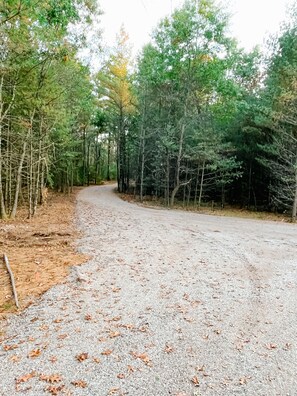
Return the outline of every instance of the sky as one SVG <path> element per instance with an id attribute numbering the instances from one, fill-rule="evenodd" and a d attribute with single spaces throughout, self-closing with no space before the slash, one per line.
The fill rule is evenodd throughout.
<path id="1" fill-rule="evenodd" d="M 101 24 L 103 31 L 103 37 L 105 42 L 110 45 L 114 43 L 116 35 L 119 31 L 122 24 L 123 24 L 130 37 L 130 41 L 133 46 L 133 51 L 135 55 L 150 39 L 150 34 L 160 19 L 169 14 L 175 8 L 182 4 L 184 0 L 98 0 L 104 13 L 101 17 Z M 231 23 L 231 35 L 237 38 L 241 46 L 249 50 L 258 44 L 262 44 L 264 39 L 268 33 L 272 33 L 277 31 L 281 22 L 285 19 L 286 11 L 286 5 L 291 3 L 292 0 L 229 0 L 225 2 L 230 4 L 228 8 L 232 14 Z"/>

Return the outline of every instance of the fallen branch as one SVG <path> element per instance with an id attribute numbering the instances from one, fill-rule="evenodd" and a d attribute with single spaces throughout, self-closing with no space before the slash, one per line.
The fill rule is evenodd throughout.
<path id="1" fill-rule="evenodd" d="M 19 305 L 17 293 L 15 284 L 13 272 L 12 271 L 7 257 L 5 253 L 4 256 L 3 254 L 5 264 L 8 272 L 9 273 L 12 286 L 14 298 L 15 300 L 16 307 L 19 308 Z"/>

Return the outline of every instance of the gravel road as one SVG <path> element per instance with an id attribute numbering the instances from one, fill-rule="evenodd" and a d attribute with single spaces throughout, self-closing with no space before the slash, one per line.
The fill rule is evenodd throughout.
<path id="1" fill-rule="evenodd" d="M 85 265 L 73 268 L 65 283 L 54 287 L 20 315 L 11 316 L 7 322 L 6 337 L 0 349 L 0 394 L 4 396 L 17 395 L 40 396 L 44 394 L 60 395 L 201 396 L 251 395 L 260 396 L 297 396 L 297 227 L 289 224 L 193 214 L 188 212 L 145 208 L 122 201 L 113 192 L 114 186 L 88 187 L 79 193 L 77 207 L 78 226 L 84 233 L 78 244 L 79 249 L 90 256 L 90 261 Z"/>

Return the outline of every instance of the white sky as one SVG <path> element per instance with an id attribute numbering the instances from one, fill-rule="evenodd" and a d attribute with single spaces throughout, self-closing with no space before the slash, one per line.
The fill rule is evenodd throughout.
<path id="1" fill-rule="evenodd" d="M 183 3 L 183 0 L 98 0 L 101 7 L 105 14 L 101 16 L 101 25 L 104 31 L 103 36 L 105 42 L 110 45 L 114 43 L 116 35 L 119 31 L 123 23 L 129 35 L 135 53 L 150 40 L 150 34 L 161 18 L 169 14 L 171 10 Z M 237 38 L 240 44 L 248 50 L 258 44 L 262 44 L 264 38 L 267 32 L 273 32 L 277 31 L 280 24 L 285 18 L 286 5 L 293 0 L 229 0 L 225 3 L 230 3 L 229 9 L 233 15 L 231 21 L 232 35 Z"/>

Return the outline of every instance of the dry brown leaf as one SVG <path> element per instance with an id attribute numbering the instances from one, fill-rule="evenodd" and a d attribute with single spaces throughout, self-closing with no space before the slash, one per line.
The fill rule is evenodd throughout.
<path id="1" fill-rule="evenodd" d="M 128 373 L 132 373 L 135 372 L 135 368 L 134 370 L 133 366 L 129 365 L 127 366 L 128 372 Z"/>
<path id="2" fill-rule="evenodd" d="M 122 379 L 126 378 L 125 377 L 125 374 L 121 373 L 117 375 L 117 378 Z"/>
<path id="3" fill-rule="evenodd" d="M 14 362 L 15 363 L 19 362 L 21 359 L 21 357 L 17 355 L 14 355 L 10 357 L 10 361 Z"/>
<path id="4" fill-rule="evenodd" d="M 45 381 L 51 383 L 55 383 L 60 382 L 62 381 L 62 377 L 58 374 L 48 375 L 41 374 L 39 377 L 40 380 Z"/>
<path id="5" fill-rule="evenodd" d="M 95 357 L 94 359 L 93 357 L 93 361 L 96 363 L 100 363 L 102 361 L 100 359 Z"/>
<path id="6" fill-rule="evenodd" d="M 5 351 L 8 351 L 16 349 L 19 347 L 17 344 L 14 344 L 10 345 L 4 345 L 3 348 Z"/>
<path id="7" fill-rule="evenodd" d="M 112 354 L 113 350 L 108 349 L 102 352 L 101 351 L 101 355 L 108 356 Z"/>
<path id="8" fill-rule="evenodd" d="M 92 316 L 90 314 L 86 314 L 85 316 L 85 320 L 88 321 L 92 320 Z"/>
<path id="9" fill-rule="evenodd" d="M 121 316 L 117 316 L 117 317 L 112 318 L 112 321 L 120 321 L 122 317 Z"/>
<path id="10" fill-rule="evenodd" d="M 108 393 L 108 395 L 113 395 L 119 392 L 120 388 L 111 388 Z"/>
<path id="11" fill-rule="evenodd" d="M 184 320 L 188 322 L 189 323 L 195 322 L 194 321 L 194 319 L 190 317 L 184 317 Z"/>
<path id="12" fill-rule="evenodd" d="M 247 384 L 247 378 L 245 377 L 243 377 L 239 379 L 239 384 L 241 385 L 243 385 Z"/>
<path id="13" fill-rule="evenodd" d="M 167 344 L 165 346 L 164 352 L 165 350 L 165 353 L 170 353 L 174 351 L 174 348 L 171 346 Z"/>
<path id="14" fill-rule="evenodd" d="M 51 385 L 47 387 L 46 386 L 45 390 L 55 396 L 57 396 L 65 387 L 65 385 L 63 385 L 55 386 Z"/>
<path id="15" fill-rule="evenodd" d="M 197 376 L 194 376 L 191 380 L 191 381 L 195 386 L 199 386 L 200 384 L 199 380 Z"/>
<path id="16" fill-rule="evenodd" d="M 16 378 L 16 384 L 18 384 L 26 382 L 30 379 L 36 376 L 36 372 L 34 371 L 31 372 L 31 373 L 24 375 L 23 376 L 18 378 L 17 380 Z"/>
<path id="17" fill-rule="evenodd" d="M 121 333 L 116 331 L 114 332 L 110 332 L 109 334 L 109 338 L 115 338 L 121 335 Z"/>
<path id="18" fill-rule="evenodd" d="M 136 327 L 132 324 L 121 324 L 120 327 L 122 327 L 126 329 L 131 330 L 135 328 Z"/>
<path id="19" fill-rule="evenodd" d="M 54 320 L 53 323 L 61 323 L 63 320 L 64 319 L 58 318 Z"/>
<path id="20" fill-rule="evenodd" d="M 76 359 L 80 362 L 84 361 L 84 360 L 88 359 L 88 353 L 82 353 L 78 355 L 76 355 Z"/>
<path id="21" fill-rule="evenodd" d="M 269 350 L 276 349 L 277 347 L 277 345 L 273 343 L 268 343 L 270 344 L 266 344 L 265 347 Z"/>
<path id="22" fill-rule="evenodd" d="M 29 352 L 28 355 L 29 358 L 35 358 L 40 356 L 41 355 L 41 351 L 38 347 L 37 349 L 35 349 Z"/>
<path id="23" fill-rule="evenodd" d="M 75 380 L 77 381 L 73 381 L 70 383 L 76 387 L 82 388 L 86 388 L 87 387 L 87 383 L 85 381 L 81 380 Z"/>
<path id="24" fill-rule="evenodd" d="M 201 372 L 205 370 L 205 366 L 203 364 L 202 366 L 198 366 L 197 365 L 196 370 Z"/>
<path id="25" fill-rule="evenodd" d="M 142 360 L 145 365 L 150 366 L 152 365 L 150 359 L 146 353 L 139 354 L 135 352 L 131 352 L 130 354 L 136 359 L 138 359 Z"/>
<path id="26" fill-rule="evenodd" d="M 58 337 L 58 339 L 62 340 L 63 339 L 67 338 L 68 336 L 68 334 L 60 334 Z"/>

